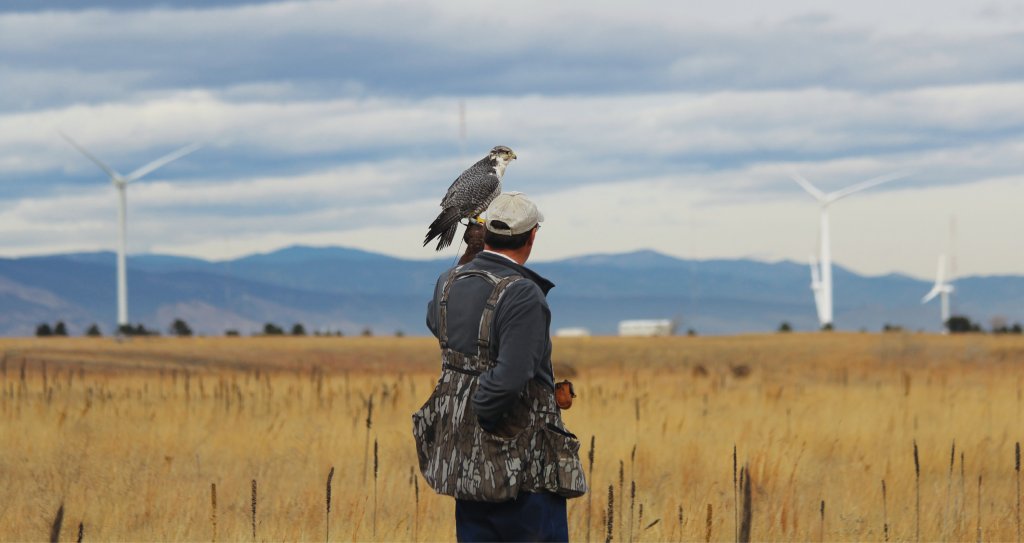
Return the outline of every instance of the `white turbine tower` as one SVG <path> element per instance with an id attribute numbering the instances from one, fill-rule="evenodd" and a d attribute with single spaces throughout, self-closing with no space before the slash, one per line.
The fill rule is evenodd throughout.
<path id="1" fill-rule="evenodd" d="M 193 152 L 199 148 L 200 144 L 191 144 L 150 162 L 125 176 L 121 174 L 97 158 L 67 135 L 61 132 L 61 136 L 76 149 L 107 173 L 111 182 L 118 191 L 118 216 L 119 238 L 117 261 L 117 297 L 118 311 L 117 320 L 118 330 L 128 324 L 126 266 L 126 189 L 127 185 L 164 166 Z"/>
<path id="2" fill-rule="evenodd" d="M 790 175 L 804 189 L 819 202 L 820 210 L 819 257 L 811 256 L 810 263 L 812 279 L 811 288 L 814 294 L 819 323 L 823 329 L 831 327 L 833 320 L 833 298 L 832 265 L 828 211 L 829 206 L 839 200 L 854 193 L 909 175 L 909 172 L 899 172 L 876 177 L 827 194 L 817 188 L 798 173 L 794 172 Z"/>
<path id="3" fill-rule="evenodd" d="M 939 255 L 938 268 L 936 277 L 936 281 L 933 287 L 922 299 L 921 303 L 925 304 L 937 296 L 941 296 L 941 314 L 943 330 L 944 334 L 948 333 L 948 323 L 950 316 L 949 295 L 954 292 L 954 288 L 951 282 L 946 280 L 945 275 L 946 259 L 946 255 Z"/>

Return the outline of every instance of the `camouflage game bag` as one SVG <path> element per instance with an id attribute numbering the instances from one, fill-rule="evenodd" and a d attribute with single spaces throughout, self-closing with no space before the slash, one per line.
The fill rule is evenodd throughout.
<path id="1" fill-rule="evenodd" d="M 421 472 L 428 483 L 437 493 L 474 501 L 499 502 L 516 498 L 522 492 L 548 491 L 570 498 L 580 496 L 588 490 L 578 452 L 580 444 L 576 436 L 565 428 L 552 390 L 532 378 L 498 430 L 492 433 L 480 428 L 471 400 L 477 386 L 479 376 L 496 365 L 489 357 L 490 333 L 494 311 L 506 288 L 522 276 L 501 277 L 479 270 L 463 271 L 459 266 L 448 275 L 439 304 L 439 336 L 442 353 L 442 370 L 435 389 L 424 405 L 413 416 L 413 430 Z M 477 354 L 466 355 L 450 349 L 447 339 L 447 303 L 453 281 L 466 276 L 482 277 L 493 285 L 480 322 Z"/>

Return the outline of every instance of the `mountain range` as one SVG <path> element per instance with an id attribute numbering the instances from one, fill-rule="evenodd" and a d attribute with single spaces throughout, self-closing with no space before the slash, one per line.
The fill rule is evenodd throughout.
<path id="1" fill-rule="evenodd" d="M 173 319 L 183 319 L 199 334 L 218 335 L 234 329 L 243 334 L 259 332 L 268 321 L 287 329 L 299 322 L 308 330 L 359 333 L 425 335 L 424 310 L 436 278 L 450 265 L 451 260 L 408 260 L 349 248 L 295 246 L 272 252 L 219 262 L 165 255 L 140 255 L 128 257 L 129 314 L 131 321 L 165 333 Z M 676 319 L 681 331 L 714 334 L 773 331 L 786 321 L 796 330 L 817 329 L 807 266 L 789 262 L 768 263 L 750 260 L 684 260 L 647 250 L 628 253 L 591 255 L 529 265 L 557 285 L 549 295 L 554 327 L 584 327 L 596 334 L 614 334 L 620 320 L 646 318 Z M 113 331 L 116 312 L 114 253 L 100 252 L 0 259 L 0 334 L 10 336 L 32 335 L 38 323 L 64 321 L 73 336 L 95 322 L 105 334 Z M 940 330 L 938 303 L 922 306 L 920 300 L 932 284 L 903 275 L 862 276 L 838 266 L 834 268 L 836 324 L 838 330 L 878 330 L 888 323 L 912 330 Z M 966 315 L 986 326 L 993 317 L 1024 323 L 1024 277 L 1020 276 L 958 277 L 953 302 L 954 313 Z"/>

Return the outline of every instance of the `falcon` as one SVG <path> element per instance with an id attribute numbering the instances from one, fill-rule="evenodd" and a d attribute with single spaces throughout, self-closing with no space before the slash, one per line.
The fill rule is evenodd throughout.
<path id="1" fill-rule="evenodd" d="M 467 169 L 452 183 L 440 204 L 442 211 L 431 224 L 425 238 L 423 247 L 438 237 L 436 250 L 440 251 L 451 244 L 455 236 L 460 219 L 476 220 L 487 208 L 490 203 L 501 191 L 501 179 L 508 164 L 517 157 L 509 147 L 499 145 L 493 148 L 488 155 Z"/>

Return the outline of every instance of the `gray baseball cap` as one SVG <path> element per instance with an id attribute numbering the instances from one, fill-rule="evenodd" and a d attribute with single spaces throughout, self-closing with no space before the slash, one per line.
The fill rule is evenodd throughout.
<path id="1" fill-rule="evenodd" d="M 487 208 L 485 225 L 488 230 L 494 233 L 509 236 L 521 234 L 527 232 L 544 220 L 543 215 L 534 203 L 521 192 L 504 192 L 495 198 Z M 499 225 L 492 224 L 496 221 L 505 224 Z"/>

